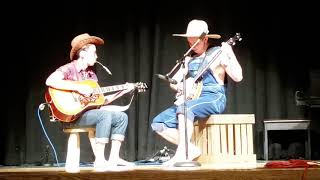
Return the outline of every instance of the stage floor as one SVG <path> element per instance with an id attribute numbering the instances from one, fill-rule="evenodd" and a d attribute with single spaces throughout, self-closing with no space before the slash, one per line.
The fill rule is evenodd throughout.
<path id="1" fill-rule="evenodd" d="M 209 165 L 203 164 L 198 167 L 164 167 L 160 165 L 139 165 L 131 167 L 119 166 L 115 169 L 111 169 L 104 172 L 97 172 L 93 171 L 93 167 L 81 167 L 79 173 L 66 173 L 64 167 L 27 166 L 22 167 L 20 166 L 4 166 L 0 167 L 0 179 L 78 179 L 76 180 L 85 179 L 93 179 L 97 180 L 102 179 L 112 179 L 116 180 L 137 179 L 141 180 L 154 179 L 161 179 L 170 180 L 177 179 L 181 180 L 202 179 L 207 180 L 212 179 L 217 180 L 221 179 L 228 180 L 258 180 L 262 179 L 273 180 L 280 180 L 284 179 L 293 180 L 299 180 L 303 179 L 310 180 L 320 180 L 320 168 L 276 168 L 278 169 L 264 168 L 265 162 L 259 162 L 249 165 L 235 165 L 232 167 L 229 165 Z"/>

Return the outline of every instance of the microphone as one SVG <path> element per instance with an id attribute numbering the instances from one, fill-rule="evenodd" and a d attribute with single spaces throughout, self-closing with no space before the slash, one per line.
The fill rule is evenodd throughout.
<path id="1" fill-rule="evenodd" d="M 199 38 L 201 41 L 208 33 L 208 31 L 204 31 L 204 33 L 203 31 Z"/>
<path id="2" fill-rule="evenodd" d="M 111 71 L 105 66 L 98 61 L 95 61 L 102 66 L 107 72 L 109 75 L 112 75 Z"/>
<path id="3" fill-rule="evenodd" d="M 202 33 L 197 40 L 189 49 L 184 55 L 184 57 L 182 59 L 185 57 L 189 55 L 189 54 L 192 50 L 200 41 L 204 39 L 204 38 L 208 33 L 209 31 L 208 30 L 203 32 Z"/>
<path id="4" fill-rule="evenodd" d="M 167 76 L 162 75 L 160 74 L 156 74 L 158 77 L 159 78 L 163 80 L 167 81 L 172 84 L 177 84 L 177 81 Z"/>

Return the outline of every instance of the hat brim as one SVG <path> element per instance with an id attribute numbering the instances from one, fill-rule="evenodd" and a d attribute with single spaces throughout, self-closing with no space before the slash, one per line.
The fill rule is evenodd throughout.
<path id="1" fill-rule="evenodd" d="M 79 50 L 84 46 L 88 44 L 101 45 L 105 44 L 104 43 L 104 40 L 98 37 L 94 36 L 90 36 L 89 38 L 84 39 L 80 41 L 71 49 L 70 54 L 70 60 L 73 60 L 74 58 L 74 57 Z"/>
<path id="2" fill-rule="evenodd" d="M 220 35 L 216 34 L 207 34 L 206 37 L 215 39 L 219 39 L 222 37 Z M 200 36 L 196 36 L 185 34 L 173 34 L 173 36 L 186 37 L 198 37 Z"/>

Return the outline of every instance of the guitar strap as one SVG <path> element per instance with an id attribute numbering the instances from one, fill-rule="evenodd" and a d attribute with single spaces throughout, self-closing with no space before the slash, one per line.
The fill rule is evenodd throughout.
<path id="1" fill-rule="evenodd" d="M 125 106 L 109 105 L 101 106 L 100 109 L 103 109 L 109 111 L 122 111 L 122 112 L 127 110 L 130 106 L 134 97 L 134 93 L 133 92 L 129 103 L 129 104 Z M 73 62 L 73 66 L 75 70 L 77 78 L 77 80 L 80 80 L 80 78 L 76 68 Z"/>
<path id="2" fill-rule="evenodd" d="M 122 112 L 127 110 L 130 106 L 134 97 L 134 93 L 133 92 L 129 103 L 129 104 L 125 106 L 109 105 L 101 106 L 100 109 L 103 109 L 109 111 L 122 111 Z"/>
<path id="3" fill-rule="evenodd" d="M 197 73 L 195 77 L 197 77 L 200 72 L 202 72 L 203 69 L 207 63 L 206 62 L 206 58 L 207 54 L 205 51 L 205 56 L 204 56 L 201 64 L 198 69 Z M 198 77 L 200 78 L 196 81 L 198 81 L 202 78 Z"/>
<path id="4" fill-rule="evenodd" d="M 212 63 L 217 58 L 216 56 L 216 54 L 220 51 L 216 51 L 215 54 L 214 58 L 215 57 L 216 57 L 216 58 L 214 59 L 211 59 L 211 60 L 207 62 L 206 60 L 207 54 L 208 49 L 205 53 L 205 57 L 204 55 L 203 60 L 201 64 L 198 69 L 198 71 L 195 77 L 197 77 L 199 74 L 200 73 L 205 69 L 208 63 Z M 213 75 L 213 73 L 210 68 L 208 68 L 210 73 Z M 197 81 L 202 78 L 199 77 Z"/>

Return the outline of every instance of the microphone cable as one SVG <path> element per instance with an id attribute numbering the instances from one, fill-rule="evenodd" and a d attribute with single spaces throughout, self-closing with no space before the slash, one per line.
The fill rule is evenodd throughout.
<path id="1" fill-rule="evenodd" d="M 59 165 L 57 154 L 55 149 L 48 135 L 47 134 L 44 126 L 41 119 L 40 112 L 41 111 L 45 108 L 45 105 L 49 104 L 47 103 L 41 103 L 38 108 L 38 118 L 43 131 L 50 145 L 53 150 L 54 154 L 54 157 L 56 161 L 58 167 L 60 167 L 60 163 Z"/>

